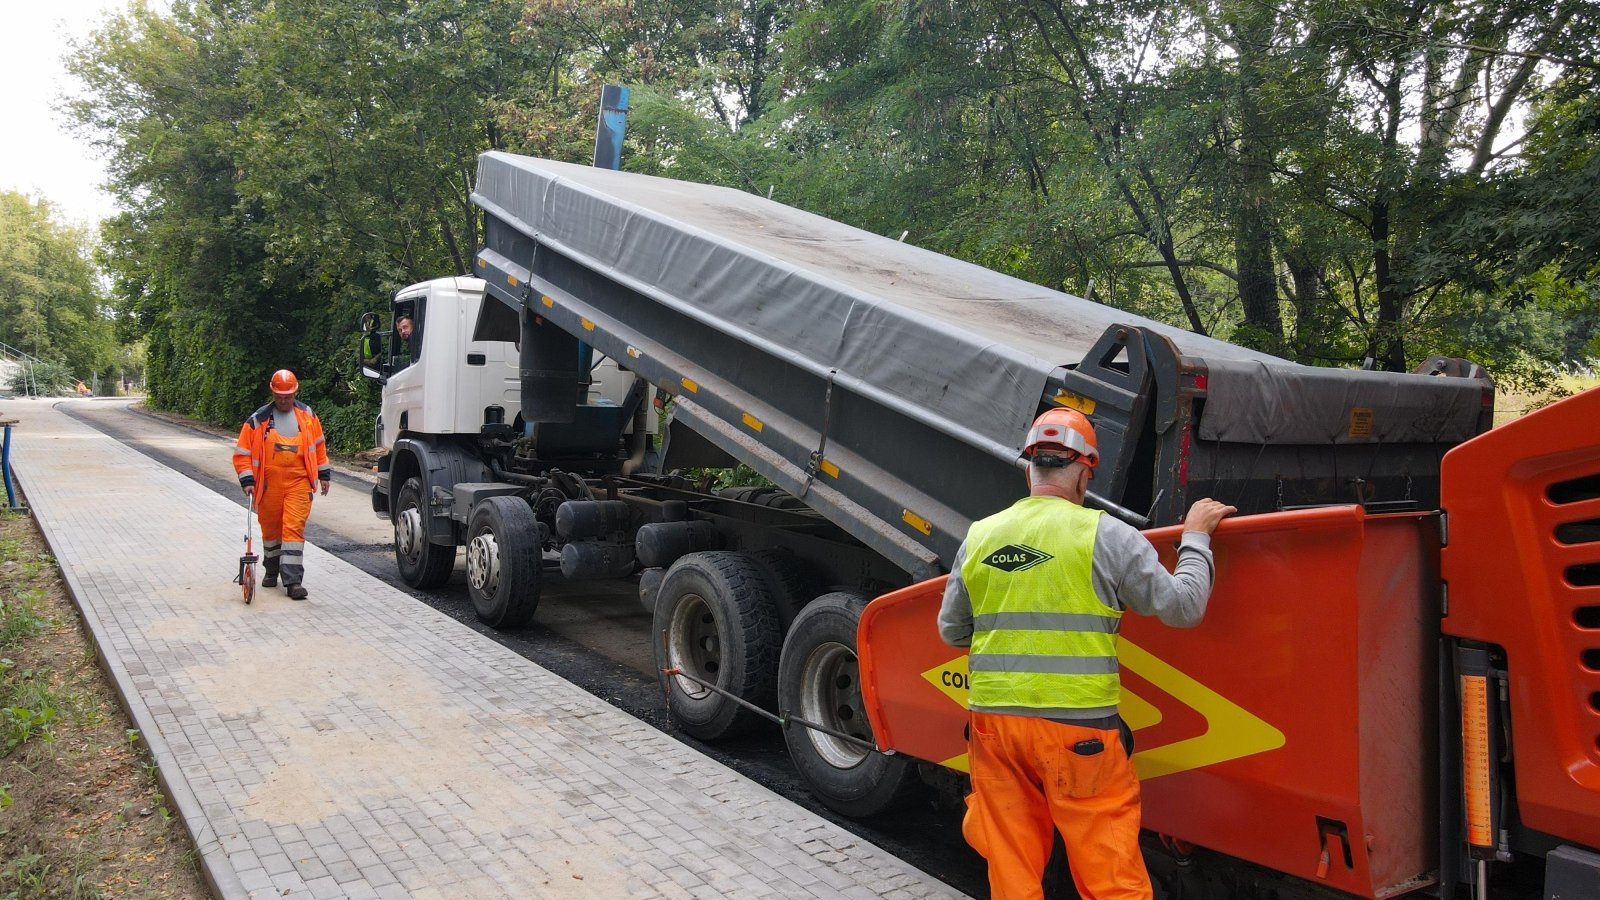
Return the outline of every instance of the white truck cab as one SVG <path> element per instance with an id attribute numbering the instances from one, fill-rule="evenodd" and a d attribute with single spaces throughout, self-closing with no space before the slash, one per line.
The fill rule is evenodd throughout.
<path id="1" fill-rule="evenodd" d="M 391 330 L 375 333 L 382 346 L 381 360 L 367 359 L 366 374 L 383 382 L 381 410 L 374 436 L 378 446 L 391 449 L 402 435 L 478 435 L 486 424 L 517 424 L 521 389 L 517 315 L 492 298 L 486 309 L 484 281 L 470 277 L 447 277 L 412 285 L 396 293 L 391 306 Z M 612 359 L 594 353 L 586 404 L 597 407 L 622 406 L 635 382 L 633 374 L 620 370 Z M 404 316 L 412 319 L 413 331 L 409 340 L 402 339 L 392 325 Z M 657 433 L 657 416 L 647 417 L 647 434 Z"/>

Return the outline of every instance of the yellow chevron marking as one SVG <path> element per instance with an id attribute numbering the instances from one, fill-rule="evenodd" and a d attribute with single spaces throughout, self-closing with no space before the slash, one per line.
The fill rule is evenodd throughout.
<path id="1" fill-rule="evenodd" d="M 1203 684 L 1124 638 L 1119 641 L 1120 664 L 1196 711 L 1206 720 L 1206 729 L 1202 734 L 1156 747 L 1136 751 L 1133 760 L 1140 779 L 1145 781 L 1277 749 L 1287 741 L 1282 732 Z M 963 709 L 968 703 L 968 660 L 965 654 L 922 673 L 922 677 Z M 1119 713 L 1134 732 L 1158 724 L 1163 719 L 1159 708 L 1124 687 Z M 967 754 L 939 762 L 947 767 L 967 772 Z"/>

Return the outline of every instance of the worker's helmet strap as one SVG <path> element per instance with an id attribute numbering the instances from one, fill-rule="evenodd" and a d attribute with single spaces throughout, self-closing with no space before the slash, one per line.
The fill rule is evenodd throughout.
<path id="1" fill-rule="evenodd" d="M 1036 453 L 1032 458 L 1033 465 L 1043 468 L 1065 468 L 1081 460 L 1083 455 L 1071 450 L 1067 450 L 1062 453 Z"/>

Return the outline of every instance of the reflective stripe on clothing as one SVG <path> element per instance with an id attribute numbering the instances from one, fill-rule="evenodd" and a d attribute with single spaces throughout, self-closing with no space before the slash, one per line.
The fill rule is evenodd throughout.
<path id="1" fill-rule="evenodd" d="M 1048 715 L 1060 709 L 1102 710 L 1116 707 L 1120 698 L 1116 645 L 1121 609 L 1097 596 L 1091 575 L 1099 513 L 1057 497 L 1034 496 L 1022 499 L 1008 509 L 973 524 L 966 537 L 960 577 L 971 597 L 972 624 L 969 704 L 972 709 L 1035 708 Z"/>
<path id="2" fill-rule="evenodd" d="M 1041 612 L 1001 612 L 975 616 L 973 628 L 981 630 L 1003 629 L 1041 631 L 1079 631 L 1117 633 L 1120 627 L 1120 619 L 1101 615 L 1069 613 Z"/>
<path id="3" fill-rule="evenodd" d="M 239 446 L 234 447 L 234 455 L 251 456 L 251 451 L 245 447 Z"/>
<path id="4" fill-rule="evenodd" d="M 232 456 L 234 467 L 244 484 L 243 476 L 248 473 L 252 476 L 254 484 L 254 497 L 258 506 L 262 503 L 265 488 L 264 469 L 268 466 L 267 453 L 272 442 L 275 407 L 270 402 L 256 410 L 241 427 L 236 447 L 249 450 L 248 456 L 235 452 Z M 303 403 L 296 402 L 290 414 L 283 414 L 291 419 L 298 434 L 299 462 L 307 484 L 318 479 L 318 472 L 329 468 L 325 438 L 320 421 L 312 410 Z"/>
<path id="5" fill-rule="evenodd" d="M 1116 655 L 1099 657 L 1083 656 L 1057 656 L 1038 654 L 980 654 L 975 652 L 969 655 L 969 670 L 973 673 L 984 672 L 1007 673 L 1068 674 L 1092 675 L 1115 674 L 1120 670 Z"/>

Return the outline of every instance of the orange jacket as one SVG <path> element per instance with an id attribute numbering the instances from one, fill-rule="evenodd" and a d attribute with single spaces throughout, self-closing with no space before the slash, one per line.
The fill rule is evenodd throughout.
<path id="1" fill-rule="evenodd" d="M 243 424 L 233 456 L 233 464 L 242 486 L 251 488 L 258 504 L 264 489 L 264 479 L 260 477 L 265 460 L 267 437 L 272 427 L 273 403 L 268 403 L 253 413 Z M 331 479 L 331 470 L 326 451 L 326 441 L 320 421 L 310 407 L 296 400 L 294 411 L 299 429 L 300 453 L 305 466 L 308 481 Z"/>

